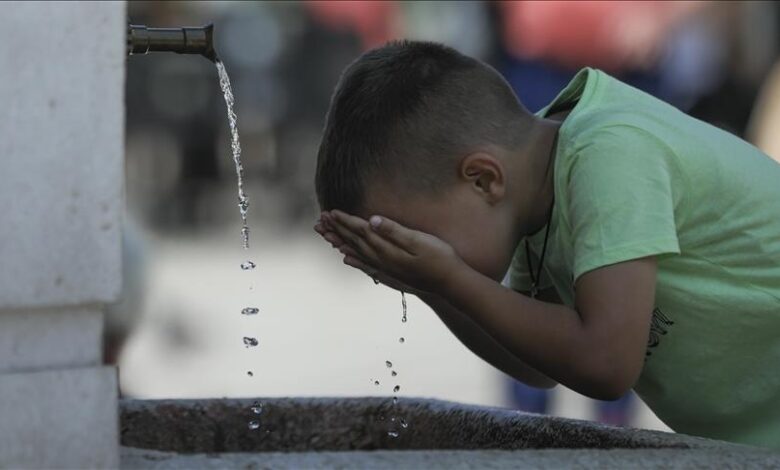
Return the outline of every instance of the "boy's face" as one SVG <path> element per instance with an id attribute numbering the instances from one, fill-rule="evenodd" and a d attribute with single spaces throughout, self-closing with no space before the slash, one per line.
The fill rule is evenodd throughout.
<path id="1" fill-rule="evenodd" d="M 458 183 L 439 194 L 432 195 L 418 194 L 401 191 L 386 184 L 374 184 L 367 192 L 363 207 L 356 215 L 366 219 L 374 215 L 385 216 L 409 228 L 431 234 L 449 243 L 460 257 L 474 269 L 495 280 L 500 281 L 508 269 L 514 250 L 514 242 L 512 235 L 512 225 L 506 221 L 499 209 L 487 203 L 470 189 L 468 184 Z"/>

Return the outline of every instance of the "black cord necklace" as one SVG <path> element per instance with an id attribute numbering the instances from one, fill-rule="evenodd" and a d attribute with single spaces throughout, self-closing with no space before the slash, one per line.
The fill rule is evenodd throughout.
<path id="1" fill-rule="evenodd" d="M 530 295 L 533 300 L 537 297 L 540 278 L 547 246 L 548 238 L 551 224 L 552 214 L 552 207 L 551 210 L 551 215 L 548 221 L 544 239 L 542 251 L 540 256 L 540 260 L 536 275 L 534 275 L 531 260 L 528 240 L 526 237 L 525 243 L 526 257 L 528 266 L 529 274 L 531 278 L 531 288 Z"/>
<path id="2" fill-rule="evenodd" d="M 543 245 L 542 251 L 540 256 L 539 265 L 535 276 L 534 274 L 531 261 L 528 238 L 525 239 L 525 249 L 529 275 L 531 279 L 531 288 L 530 295 L 533 300 L 537 297 L 539 290 L 539 283 L 544 261 L 552 219 L 555 201 L 554 194 L 550 210 L 550 215 L 548 219 Z M 556 150 L 558 137 L 558 134 L 556 133 L 550 154 L 550 164 L 552 164 L 553 156 Z"/>

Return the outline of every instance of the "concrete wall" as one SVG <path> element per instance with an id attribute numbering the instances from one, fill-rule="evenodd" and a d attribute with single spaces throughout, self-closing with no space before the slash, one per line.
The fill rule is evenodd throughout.
<path id="1" fill-rule="evenodd" d="M 124 80 L 126 12 L 125 2 L 0 2 L 0 173 L 0 417 L 0 467 L 114 467 L 118 465 L 116 396 L 117 390 L 115 369 L 101 366 L 102 305 L 116 300 L 120 289 L 120 237 L 123 191 Z"/>

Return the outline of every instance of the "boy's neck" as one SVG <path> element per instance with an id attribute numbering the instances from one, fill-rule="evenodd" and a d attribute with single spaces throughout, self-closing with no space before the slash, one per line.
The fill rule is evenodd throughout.
<path id="1" fill-rule="evenodd" d="M 535 234 L 544 228 L 550 219 L 554 201 L 554 167 L 558 130 L 569 112 L 557 113 L 545 119 L 538 119 L 529 134 L 529 144 L 521 158 L 525 163 L 522 173 L 526 182 L 525 187 L 529 189 L 520 196 L 521 200 L 518 205 L 520 214 L 518 220 L 524 221 L 524 233 L 520 234 L 521 237 Z"/>

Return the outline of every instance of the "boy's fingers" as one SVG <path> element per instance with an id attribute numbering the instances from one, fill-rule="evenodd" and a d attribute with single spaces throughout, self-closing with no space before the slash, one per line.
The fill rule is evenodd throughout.
<path id="1" fill-rule="evenodd" d="M 338 249 L 342 254 L 351 256 L 356 258 L 360 258 L 360 254 L 353 248 L 350 246 L 346 244 L 342 245 Z"/>
<path id="2" fill-rule="evenodd" d="M 337 211 L 333 211 L 334 220 L 336 225 L 344 225 L 357 237 L 361 240 L 365 241 L 371 248 L 374 254 L 379 255 L 379 258 L 386 258 L 393 259 L 400 254 L 398 247 L 388 241 L 371 229 L 368 222 L 362 218 L 353 216 Z"/>
<path id="3" fill-rule="evenodd" d="M 334 232 L 326 229 L 319 224 L 314 226 L 314 230 L 319 234 L 329 243 L 334 247 L 332 248 L 338 248 L 344 244 L 344 240 L 340 237 Z"/>
<path id="4" fill-rule="evenodd" d="M 360 259 L 356 257 L 349 255 L 345 255 L 343 263 L 352 267 L 360 270 L 370 277 L 375 279 L 377 275 L 378 271 L 374 268 Z"/>
<path id="5" fill-rule="evenodd" d="M 360 253 L 365 258 L 376 260 L 378 255 L 363 236 L 361 232 L 354 230 L 342 222 L 340 218 L 336 218 L 332 224 L 335 231 L 338 236 L 345 241 Z"/>
<path id="6" fill-rule="evenodd" d="M 411 252 L 414 245 L 415 232 L 385 217 L 375 215 L 370 217 L 369 222 L 370 226 L 373 230 L 403 249 L 407 251 Z"/>
<path id="7" fill-rule="evenodd" d="M 334 248 L 338 248 L 345 245 L 345 241 L 334 232 L 326 232 L 322 237 L 331 244 Z"/>

